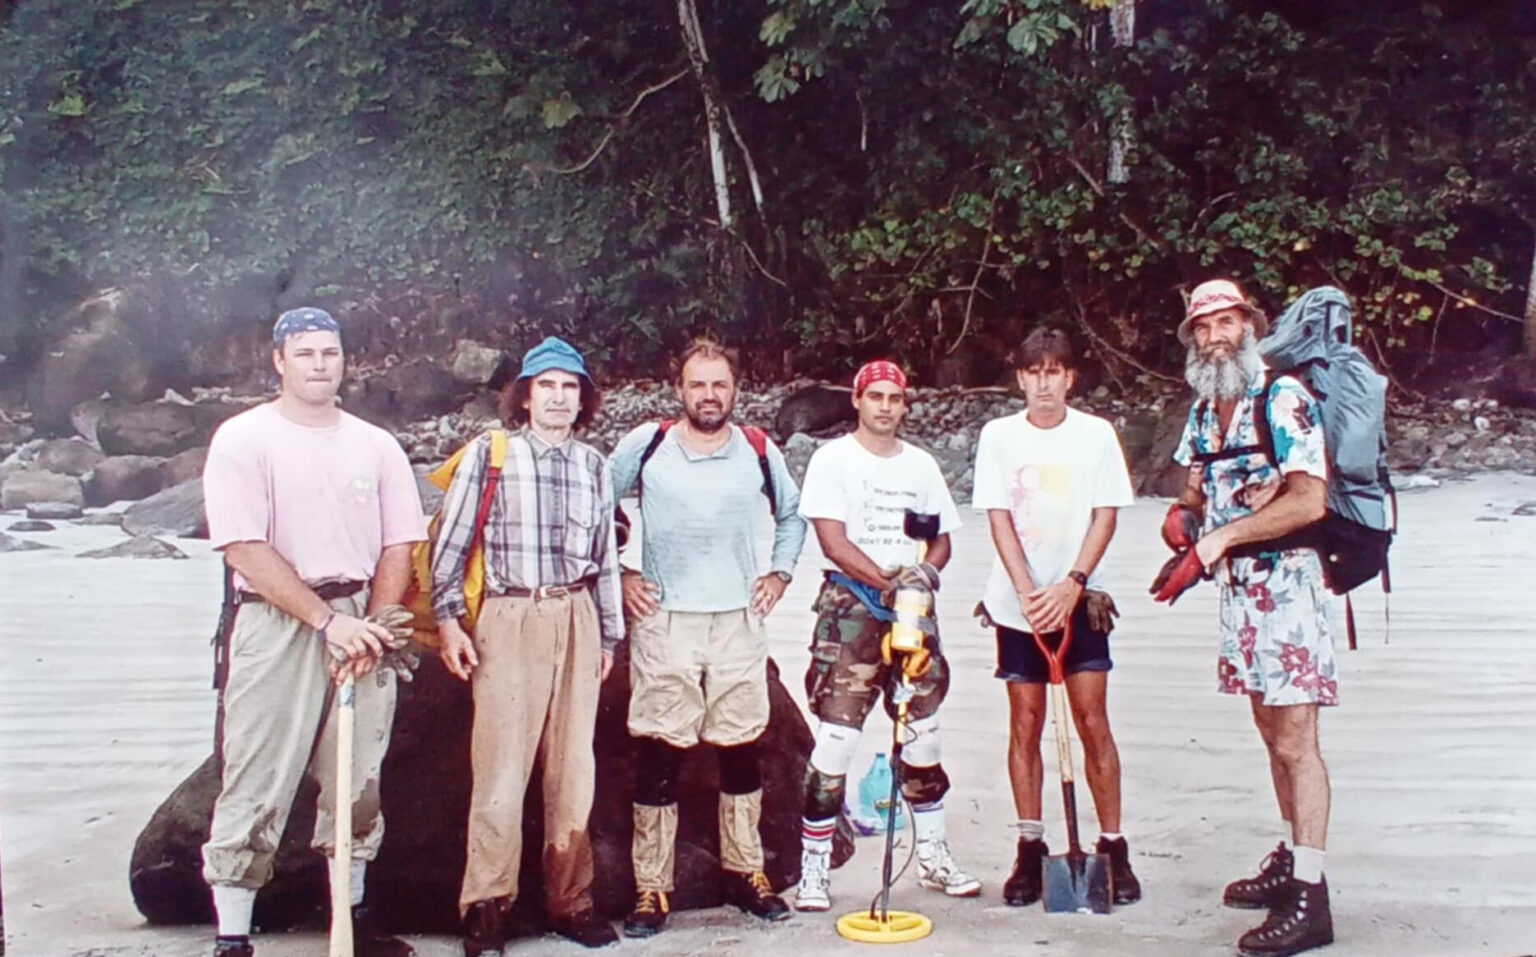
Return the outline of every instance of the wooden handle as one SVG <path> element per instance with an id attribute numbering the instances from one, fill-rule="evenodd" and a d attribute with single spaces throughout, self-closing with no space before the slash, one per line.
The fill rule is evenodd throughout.
<path id="1" fill-rule="evenodd" d="M 353 957 L 353 935 L 350 884 L 352 849 L 352 775 L 355 727 L 355 681 L 350 675 L 337 691 L 337 750 L 335 804 L 335 846 L 331 864 L 331 920 L 329 957 Z"/>

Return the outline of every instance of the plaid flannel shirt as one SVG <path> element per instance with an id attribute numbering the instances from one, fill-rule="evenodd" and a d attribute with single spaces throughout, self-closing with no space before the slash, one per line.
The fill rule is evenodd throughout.
<path id="1" fill-rule="evenodd" d="M 614 498 L 606 461 L 596 449 L 573 438 L 552 446 L 526 428 L 510 435 L 501 480 L 485 525 L 487 595 L 510 588 L 568 585 L 593 579 L 592 591 L 599 615 L 603 649 L 611 651 L 623 637 L 620 567 L 613 526 Z M 443 521 L 432 558 L 433 610 L 439 619 L 462 616 L 466 610 L 463 593 L 466 562 L 489 463 L 489 435 L 481 435 L 456 472 L 442 504 Z"/>

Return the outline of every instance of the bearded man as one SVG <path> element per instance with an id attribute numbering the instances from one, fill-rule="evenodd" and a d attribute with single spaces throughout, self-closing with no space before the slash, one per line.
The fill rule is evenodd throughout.
<path id="1" fill-rule="evenodd" d="M 1282 957 L 1333 942 L 1331 914 L 1323 865 L 1331 792 L 1318 740 L 1318 707 L 1338 704 L 1330 599 L 1317 549 L 1280 540 L 1321 519 L 1325 510 L 1327 467 L 1323 431 L 1315 398 L 1293 377 L 1267 375 L 1255 342 L 1267 332 L 1267 318 L 1232 281 L 1218 278 L 1195 288 L 1177 335 L 1188 350 L 1186 378 L 1197 395 L 1174 460 L 1189 468 L 1188 484 L 1165 518 L 1163 536 L 1175 553 L 1152 587 L 1157 600 L 1171 602 L 1203 576 L 1214 574 L 1220 589 L 1219 691 L 1248 696 L 1253 718 L 1266 748 L 1282 826 L 1282 841 L 1254 876 L 1227 885 L 1223 903 L 1238 908 L 1268 908 L 1268 919 L 1238 940 L 1238 951 L 1246 957 Z M 1260 441 L 1254 409 L 1264 401 L 1273 435 L 1273 462 Z"/>
<path id="2" fill-rule="evenodd" d="M 639 426 L 619 441 L 609 462 L 618 498 L 634 490 L 641 496 L 643 571 L 623 574 L 623 598 L 630 634 L 631 697 L 627 723 L 638 753 L 632 855 L 638 899 L 623 926 L 626 937 L 650 937 L 663 929 L 670 909 L 678 821 L 677 782 L 684 751 L 702 742 L 712 745 L 720 764 L 719 835 L 725 901 L 768 921 L 791 917 L 789 907 L 768 885 L 760 830 L 762 791 L 758 741 L 769 720 L 765 618 L 783 596 L 803 545 L 807 524 L 799 514 L 799 492 L 779 449 L 760 432 L 732 425 L 738 377 L 735 355 L 710 339 L 692 341 L 677 360 L 676 390 L 686 418 Z M 775 529 L 770 571 L 758 572 L 755 531 L 765 496 L 770 502 Z"/>

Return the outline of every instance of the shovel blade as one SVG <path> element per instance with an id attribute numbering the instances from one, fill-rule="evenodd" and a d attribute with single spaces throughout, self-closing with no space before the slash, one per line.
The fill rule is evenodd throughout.
<path id="1" fill-rule="evenodd" d="M 1113 899 L 1112 873 L 1108 855 L 1079 853 L 1049 856 L 1044 863 L 1043 902 L 1047 913 L 1089 913 L 1106 914 L 1111 912 Z"/>

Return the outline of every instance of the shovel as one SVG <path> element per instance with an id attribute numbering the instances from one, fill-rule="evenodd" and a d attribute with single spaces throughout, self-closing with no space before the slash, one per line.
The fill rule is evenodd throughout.
<path id="1" fill-rule="evenodd" d="M 1080 845 L 1063 663 L 1072 638 L 1072 624 L 1069 618 L 1060 644 L 1053 654 L 1039 634 L 1034 635 L 1035 642 L 1049 664 L 1053 725 L 1056 738 L 1069 845 L 1066 855 L 1050 855 L 1044 862 L 1043 903 L 1047 913 L 1108 913 L 1112 910 L 1113 893 L 1111 863 L 1106 854 L 1086 854 Z"/>

